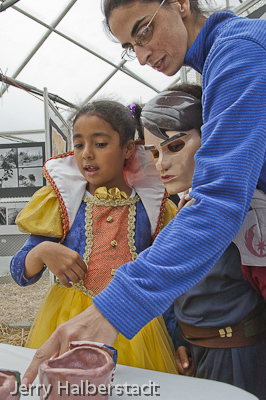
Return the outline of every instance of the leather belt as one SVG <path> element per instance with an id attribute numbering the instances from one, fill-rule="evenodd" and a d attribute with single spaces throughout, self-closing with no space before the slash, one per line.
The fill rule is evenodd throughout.
<path id="1" fill-rule="evenodd" d="M 226 348 L 250 346 L 260 342 L 266 339 L 266 318 L 264 312 L 264 304 L 257 307 L 243 320 L 239 323 L 230 326 L 222 327 L 205 328 L 197 327 L 178 321 L 183 332 L 184 338 L 190 343 L 205 347 L 214 348 Z"/>

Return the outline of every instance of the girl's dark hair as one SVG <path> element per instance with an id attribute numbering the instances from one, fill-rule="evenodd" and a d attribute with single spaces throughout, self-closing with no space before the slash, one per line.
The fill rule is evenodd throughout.
<path id="1" fill-rule="evenodd" d="M 162 0 L 101 0 L 101 6 L 104 17 L 105 15 L 105 19 L 103 22 L 104 27 L 107 34 L 114 39 L 109 24 L 109 19 L 111 14 L 113 10 L 121 6 L 123 6 L 136 2 L 148 3 L 152 2 L 156 2 L 161 3 Z M 199 1 L 197 0 L 190 0 L 191 11 L 197 14 L 201 14 L 203 12 L 202 11 L 199 5 Z M 169 0 L 165 0 L 165 2 L 162 7 L 177 1 Z"/>
<path id="2" fill-rule="evenodd" d="M 120 146 L 123 147 L 130 139 L 134 140 L 136 125 L 136 121 L 132 116 L 129 109 L 125 106 L 118 102 L 110 100 L 100 100 L 98 101 L 94 101 L 81 108 L 75 117 L 73 123 L 73 127 L 80 116 L 84 115 L 91 116 L 96 116 L 102 119 L 106 122 L 110 124 L 115 131 L 119 134 L 120 138 Z"/>
<path id="3" fill-rule="evenodd" d="M 127 107 L 132 111 L 130 111 L 135 121 L 135 129 L 136 133 L 135 136 L 135 140 L 138 140 L 143 141 L 144 139 L 143 127 L 140 121 L 140 117 L 142 109 L 142 107 L 140 104 L 136 103 L 133 103 Z"/>

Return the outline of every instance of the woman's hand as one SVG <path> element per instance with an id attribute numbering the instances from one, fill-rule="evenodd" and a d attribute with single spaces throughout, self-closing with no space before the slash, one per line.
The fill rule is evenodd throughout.
<path id="1" fill-rule="evenodd" d="M 112 346 L 116 339 L 118 334 L 116 329 L 93 304 L 80 314 L 66 322 L 58 326 L 58 327 L 50 337 L 36 352 L 34 357 L 23 378 L 22 383 L 28 386 L 33 382 L 38 372 L 38 368 L 40 364 L 51 357 L 60 355 L 69 350 L 69 345 L 71 341 L 91 341 L 100 342 Z"/>
<path id="2" fill-rule="evenodd" d="M 195 372 L 194 370 L 194 366 L 192 358 L 189 349 L 183 346 L 181 346 L 176 350 L 175 357 L 178 371 L 180 375 L 183 375 L 193 377 Z"/>
<path id="3" fill-rule="evenodd" d="M 24 276 L 28 279 L 32 278 L 36 274 L 42 270 L 44 263 L 50 271 L 57 277 L 64 286 L 71 287 L 71 283 L 68 281 L 67 276 L 73 283 L 77 283 L 86 277 L 87 267 L 81 256 L 77 252 L 66 247 L 58 243 L 48 241 L 44 241 L 33 248 L 26 256 Z"/>

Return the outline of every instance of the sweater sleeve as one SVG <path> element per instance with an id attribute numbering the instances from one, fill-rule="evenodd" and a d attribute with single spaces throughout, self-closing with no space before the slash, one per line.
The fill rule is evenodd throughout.
<path id="1" fill-rule="evenodd" d="M 195 200 L 193 207 L 183 208 L 179 213 L 159 234 L 150 248 L 141 253 L 135 261 L 120 267 L 110 285 L 94 299 L 95 305 L 120 332 L 128 338 L 132 338 L 141 328 L 153 318 L 163 313 L 176 298 L 198 282 L 220 257 L 239 229 L 248 210 L 265 159 L 266 145 L 266 52 L 258 43 L 244 39 L 222 41 L 214 46 L 205 63 L 203 76 L 204 94 L 203 98 L 204 122 L 202 129 L 202 146 L 195 156 L 195 170 L 191 195 Z"/>
<path id="2" fill-rule="evenodd" d="M 10 265 L 10 271 L 13 278 L 18 285 L 23 286 L 27 286 L 32 284 L 38 281 L 41 277 L 46 267 L 45 265 L 42 270 L 37 274 L 30 279 L 29 280 L 24 277 L 25 264 L 25 260 L 28 253 L 32 249 L 40 243 L 44 241 L 48 241 L 59 242 L 59 239 L 48 237 L 33 235 L 31 235 L 27 240 L 24 245 L 12 259 Z"/>

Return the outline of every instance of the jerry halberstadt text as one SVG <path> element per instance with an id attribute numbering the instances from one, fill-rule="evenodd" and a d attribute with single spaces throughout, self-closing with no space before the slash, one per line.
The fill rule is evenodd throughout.
<path id="1" fill-rule="evenodd" d="M 81 380 L 79 385 L 66 381 L 63 383 L 59 381 L 58 382 L 56 390 L 58 395 L 63 397 L 70 396 L 96 396 L 98 393 L 104 396 L 109 395 L 110 397 L 114 394 L 117 396 L 121 396 L 124 394 L 132 396 L 160 396 L 159 390 L 160 386 L 154 382 L 151 381 L 147 384 L 140 385 L 136 384 L 131 384 L 126 382 L 122 384 L 107 385 L 103 384 L 97 385 L 92 384 L 89 380 Z M 19 386 L 17 382 L 14 392 L 9 393 L 13 396 L 16 396 L 20 393 L 26 396 L 33 396 L 35 391 L 42 399 L 49 399 L 51 393 L 56 389 L 51 384 L 47 385 L 41 384 L 33 384 L 28 387 L 24 384 Z"/>

